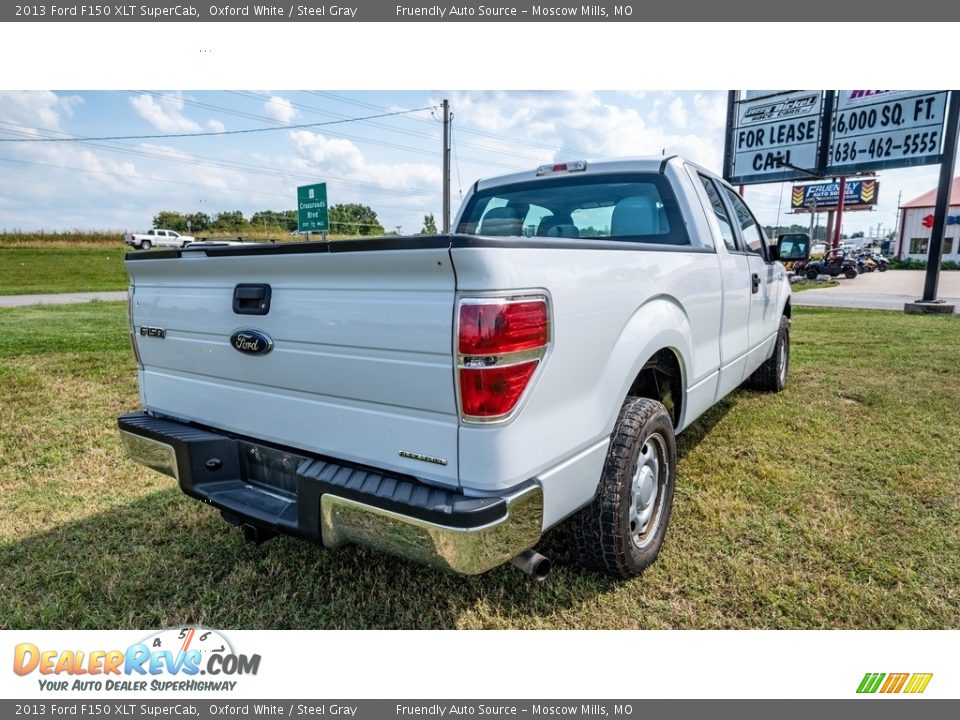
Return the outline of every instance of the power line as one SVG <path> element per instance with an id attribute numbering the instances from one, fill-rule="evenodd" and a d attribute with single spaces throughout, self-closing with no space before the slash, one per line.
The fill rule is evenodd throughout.
<path id="1" fill-rule="evenodd" d="M 194 154 L 187 158 L 160 152 L 154 152 L 141 148 L 120 147 L 80 140 L 79 144 L 112 152 L 202 167 L 211 167 L 243 173 L 299 180 L 315 181 L 318 175 L 312 174 L 298 173 L 250 163 Z M 385 185 L 350 179 L 324 173 L 323 177 L 329 180 L 336 180 L 344 184 L 370 189 L 390 194 L 400 194 L 408 196 L 412 194 L 438 196 L 440 192 L 423 189 L 412 188 L 396 185 Z M 37 128 L 1 120 L 0 124 L 17 126 L 41 132 L 64 132 L 58 130 L 42 128 Z M 0 130 L 0 132 L 28 137 L 33 136 L 29 133 L 12 130 Z M 404 209 L 397 206 L 382 205 L 396 209 Z"/>
<path id="2" fill-rule="evenodd" d="M 460 131 L 468 134 L 515 143 L 531 147 L 535 147 L 556 152 L 568 152 L 581 154 L 585 156 L 591 156 L 595 153 L 568 147 L 558 147 L 528 140 L 468 127 L 461 126 Z M 304 91 L 310 94 L 322 97 L 328 97 L 346 103 L 367 109 L 383 111 L 383 107 L 331 93 L 318 91 Z M 472 147 L 487 151 L 508 154 L 513 154 L 506 151 L 496 150 L 483 145 L 471 144 Z M 604 137 L 598 133 L 579 128 L 563 125 L 576 131 L 591 134 L 597 137 Z M 405 119 L 431 125 L 430 120 L 410 116 Z M 462 141 L 461 144 L 467 144 Z"/>
<path id="3" fill-rule="evenodd" d="M 219 112 L 269 123 L 288 129 L 293 129 L 299 126 L 284 123 L 266 116 L 184 98 L 178 98 L 179 102 L 208 111 Z M 364 144 L 370 144 L 433 157 L 437 154 L 434 150 L 416 148 L 387 141 L 343 133 L 328 132 L 327 136 L 347 139 Z M 476 164 L 511 169 L 522 169 L 521 166 L 484 159 L 474 158 L 464 158 Z M 324 115 L 332 115 L 353 120 L 338 113 L 331 113 L 315 109 L 291 101 L 291 105 L 308 111 Z M 270 96 L 234 91 L 228 91 L 239 96 L 271 101 Z M 357 119 L 356 122 L 364 122 L 374 127 L 391 131 L 395 129 L 385 125 L 370 122 L 365 119 Z M 150 91 L 131 91 L 131 94 L 146 94 L 162 99 L 169 96 Z M 407 134 L 428 139 L 433 143 L 439 138 L 421 133 L 407 133 Z M 501 151 L 492 151 L 506 155 L 512 155 Z M 371 117 L 382 117 L 386 115 L 382 114 Z M 385 108 L 384 113 L 390 113 Z"/>
<path id="4" fill-rule="evenodd" d="M 27 139 L 11 138 L 0 138 L 0 142 L 71 142 L 158 139 L 221 136 L 265 132 L 279 130 L 285 130 L 302 129 L 355 122 L 383 117 L 389 117 L 430 110 L 430 107 L 421 108 L 385 113 L 363 117 L 351 118 L 314 123 L 304 123 L 272 127 L 186 133 L 175 133 L 115 136 L 54 138 L 31 138 Z"/>
<path id="5" fill-rule="evenodd" d="M 457 173 L 458 183 L 458 191 L 459 197 L 462 203 L 463 198 L 462 185 L 462 181 L 460 169 L 460 165 L 457 153 L 456 145 L 454 137 L 454 126 L 453 121 L 455 115 L 451 117 L 450 133 L 451 139 L 451 146 L 453 150 Z"/>
<path id="6" fill-rule="evenodd" d="M 536 155 L 513 150 L 503 150 L 476 143 L 461 140 L 459 145 L 504 156 L 528 158 L 537 162 L 541 162 L 545 159 L 541 153 Z M 303 91 L 319 97 L 328 98 L 360 107 L 369 110 L 386 111 L 384 107 L 356 100 L 331 93 L 316 91 Z M 384 128 L 394 132 L 420 137 L 429 138 L 435 142 L 438 138 L 434 136 L 370 122 L 371 126 Z M 431 120 L 408 116 L 404 119 L 432 126 L 436 125 L 439 121 L 435 119 Z M 296 102 L 290 101 L 293 106 L 303 109 L 323 114 L 324 112 Z M 241 91 L 230 91 L 234 94 L 253 96 L 258 93 L 245 93 Z M 523 144 L 525 141 L 501 136 L 506 140 Z M 265 99 L 270 96 L 259 95 L 259 97 Z M 337 115 L 337 113 L 325 113 L 328 114 Z M 555 148 L 549 149 L 560 150 Z"/>

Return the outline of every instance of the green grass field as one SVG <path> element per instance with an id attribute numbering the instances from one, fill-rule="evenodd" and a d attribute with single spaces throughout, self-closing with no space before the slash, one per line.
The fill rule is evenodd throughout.
<path id="1" fill-rule="evenodd" d="M 582 570 L 572 561 L 563 527 L 546 536 L 540 547 L 556 564 L 546 583 L 533 583 L 510 565 L 474 579 L 452 576 L 357 547 L 332 552 L 284 537 L 253 548 L 221 521 L 216 511 L 182 495 L 170 479 L 124 460 L 113 419 L 138 404 L 123 303 L 0 309 L 0 628 L 149 628 L 192 622 L 225 628 L 960 628 L 960 320 L 876 312 L 797 309 L 790 388 L 778 397 L 742 391 L 730 396 L 683 434 L 674 517 L 661 558 L 641 579 L 617 583 Z"/>
<path id="2" fill-rule="evenodd" d="M 9 247 L 0 245 L 0 295 L 125 290 L 128 284 L 128 277 L 122 260 L 126 251 L 122 243 L 116 242 L 114 247 L 85 246 L 81 247 Z"/>
<path id="3" fill-rule="evenodd" d="M 122 244 L 121 233 L 117 233 L 61 234 L 0 233 L 0 295 L 105 291 L 126 290 L 128 278 L 122 259 L 130 249 Z M 244 236 L 253 241 L 279 238 L 276 234 L 251 234 Z M 342 236 L 330 236 L 331 240 L 350 239 Z M 284 241 L 296 240 L 288 235 L 280 238 Z"/>

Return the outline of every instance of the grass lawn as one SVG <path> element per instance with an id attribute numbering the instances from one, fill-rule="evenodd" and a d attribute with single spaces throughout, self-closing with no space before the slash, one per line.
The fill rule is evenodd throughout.
<path id="1" fill-rule="evenodd" d="M 12 247 L 0 245 L 0 295 L 125 290 L 128 284 L 128 277 L 122 261 L 126 251 L 117 241 L 114 247 Z"/>
<path id="2" fill-rule="evenodd" d="M 217 511 L 182 495 L 170 479 L 124 460 L 113 418 L 138 405 L 123 303 L 0 309 L 0 623 L 1 628 L 150 628 L 192 622 L 222 628 L 954 628 L 960 620 L 960 319 L 849 310 L 796 309 L 789 390 L 777 396 L 740 391 L 721 403 L 681 436 L 678 484 L 672 523 L 661 558 L 641 579 L 617 583 L 579 569 L 567 550 L 563 527 L 547 535 L 540 547 L 556 564 L 546 583 L 533 583 L 510 565 L 473 579 L 453 576 L 355 547 L 332 552 L 283 537 L 254 549 L 220 520 Z"/>
<path id="3" fill-rule="evenodd" d="M 840 284 L 835 281 L 802 280 L 792 283 L 791 286 L 792 292 L 801 292 L 807 290 L 829 288 L 838 286 Z"/>

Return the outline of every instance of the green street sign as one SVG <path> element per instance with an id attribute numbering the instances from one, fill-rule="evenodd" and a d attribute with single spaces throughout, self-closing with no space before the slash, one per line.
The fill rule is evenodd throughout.
<path id="1" fill-rule="evenodd" d="M 325 182 L 306 186 L 297 187 L 298 227 L 299 232 L 329 232 L 329 222 L 326 186 Z"/>

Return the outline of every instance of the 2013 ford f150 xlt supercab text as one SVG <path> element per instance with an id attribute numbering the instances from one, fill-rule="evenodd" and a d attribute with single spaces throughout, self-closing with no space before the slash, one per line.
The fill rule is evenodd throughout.
<path id="1" fill-rule="evenodd" d="M 791 308 L 789 284 L 779 260 L 804 258 L 810 249 L 802 243 L 772 247 L 743 199 L 726 183 L 700 167 L 676 158 L 548 165 L 536 170 L 477 182 L 462 205 L 452 235 L 182 249 L 128 254 L 130 320 L 143 411 L 119 417 L 120 432 L 131 458 L 176 478 L 185 493 L 211 504 L 255 542 L 281 532 L 333 547 L 355 542 L 461 573 L 481 573 L 512 559 L 532 575 L 545 575 L 549 562 L 533 550 L 543 532 L 570 518 L 577 554 L 585 565 L 623 578 L 636 575 L 657 558 L 670 517 L 677 465 L 675 435 L 744 381 L 761 390 L 780 391 L 787 381 Z"/>

